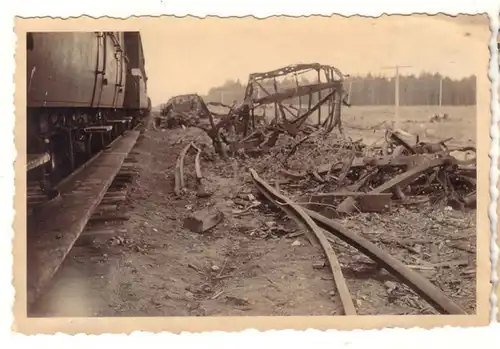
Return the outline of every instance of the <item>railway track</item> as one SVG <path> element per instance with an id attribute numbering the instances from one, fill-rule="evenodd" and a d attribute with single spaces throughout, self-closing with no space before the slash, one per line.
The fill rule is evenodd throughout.
<path id="1" fill-rule="evenodd" d="M 105 234 L 120 228 L 118 222 L 126 220 L 127 216 L 119 215 L 117 210 L 119 203 L 126 200 L 128 186 L 136 174 L 134 167 L 136 162 L 134 158 L 133 149 L 140 136 L 141 123 L 133 129 L 125 132 L 60 183 L 56 188 L 58 193 L 56 197 L 48 198 L 33 186 L 28 183 L 28 190 L 27 201 L 29 210 L 35 205 L 36 209 L 29 212 L 27 226 L 27 297 L 28 315 L 30 313 L 75 244 L 91 242 L 95 236 Z"/>
<path id="2" fill-rule="evenodd" d="M 321 245 L 327 257 L 331 270 L 340 301 L 343 307 L 345 315 L 356 315 L 356 311 L 340 266 L 330 243 L 335 243 L 334 236 L 352 246 L 369 257 L 383 268 L 390 272 L 442 314 L 466 315 L 466 312 L 429 281 L 364 238 L 350 231 L 334 221 L 316 212 L 304 208 L 283 196 L 257 175 L 254 169 L 249 169 L 254 183 L 261 194 L 284 212 L 308 233 L 308 238 L 313 244 Z"/>

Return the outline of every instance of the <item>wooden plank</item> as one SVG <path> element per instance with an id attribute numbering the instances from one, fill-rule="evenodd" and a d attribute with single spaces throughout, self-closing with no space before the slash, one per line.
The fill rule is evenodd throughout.
<path id="1" fill-rule="evenodd" d="M 399 156 L 394 158 L 389 156 L 385 157 L 374 157 L 364 158 L 360 157 L 354 158 L 353 163 L 352 161 L 351 169 L 359 168 L 363 168 L 368 165 L 376 167 L 405 167 L 418 165 L 430 158 L 423 155 L 410 155 L 408 156 Z M 321 174 L 326 173 L 329 171 L 332 164 L 326 164 L 318 167 L 317 172 Z M 343 168 L 343 163 L 338 163 L 333 167 L 332 171 L 339 171 Z"/>
<path id="2" fill-rule="evenodd" d="M 27 171 L 29 171 L 33 169 L 43 165 L 48 162 L 52 160 L 50 154 L 46 153 L 41 153 L 43 154 L 27 154 Z"/>
<path id="3" fill-rule="evenodd" d="M 117 197 L 125 197 L 129 194 L 127 193 L 129 192 L 121 190 L 117 190 L 115 191 L 109 191 L 104 195 L 104 199 L 111 198 L 109 199 L 113 199 Z"/>
<path id="4" fill-rule="evenodd" d="M 115 228 L 113 229 L 107 229 L 93 230 L 89 230 L 85 229 L 82 233 L 80 237 L 89 236 L 95 237 L 112 235 L 110 236 L 121 235 L 128 233 L 126 228 Z"/>
<path id="5" fill-rule="evenodd" d="M 94 213 L 95 214 L 100 214 L 102 215 L 106 213 L 115 212 L 117 211 L 117 205 L 115 204 L 104 204 L 101 202 L 96 209 Z"/>
<path id="6" fill-rule="evenodd" d="M 407 156 L 398 156 L 394 158 L 390 156 L 382 157 L 355 157 L 349 169 L 359 169 L 367 167 L 365 166 L 382 167 L 401 167 L 405 168 L 417 166 L 432 159 L 425 155 L 411 155 Z M 321 175 L 330 172 L 328 171 L 335 172 L 342 170 L 344 164 L 341 162 L 337 163 L 331 163 L 322 165 L 316 168 L 316 172 Z M 281 169 L 280 171 L 282 175 L 294 179 L 301 179 L 307 176 L 307 172 L 297 172 Z"/>
<path id="7" fill-rule="evenodd" d="M 408 185 L 412 181 L 426 171 L 435 167 L 445 164 L 448 159 L 446 158 L 436 158 L 420 165 L 412 168 L 407 171 L 396 176 L 369 192 L 376 194 L 385 192 L 391 190 L 397 186 L 404 187 Z M 337 208 L 338 212 L 348 213 L 354 211 L 353 198 L 348 196 Z"/>
<path id="8" fill-rule="evenodd" d="M 94 244 L 96 239 L 105 237 L 106 238 L 110 238 L 119 235 L 123 235 L 127 233 L 127 229 L 123 228 L 113 229 L 91 230 L 85 229 L 74 244 L 75 247 L 80 247 L 92 245 Z"/>
<path id="9" fill-rule="evenodd" d="M 28 229 L 27 240 L 27 298 L 29 307 L 35 302 L 42 290 L 54 275 L 79 236 L 118 172 L 124 160 L 134 145 L 139 135 L 139 131 L 130 131 L 115 142 L 109 149 L 105 150 L 95 159 L 91 165 L 84 168 L 67 182 L 61 192 L 61 199 L 54 202 L 42 208 L 37 216 L 33 226 Z M 92 183 L 74 192 L 73 190 L 79 181 L 88 181 Z"/>
<path id="10" fill-rule="evenodd" d="M 110 132 L 113 128 L 113 126 L 105 125 L 107 126 L 92 126 L 86 127 L 84 128 L 84 132 Z"/>
<path id="11" fill-rule="evenodd" d="M 120 120 L 116 119 L 114 120 L 106 120 L 106 122 L 111 123 L 117 123 L 122 124 L 127 123 L 130 121 L 122 119 Z"/>
<path id="12" fill-rule="evenodd" d="M 125 221 L 129 220 L 130 217 L 128 215 L 120 214 L 114 214 L 110 215 L 106 214 L 100 215 L 101 214 L 97 214 L 91 216 L 88 221 L 90 222 L 94 222 L 113 221 Z"/>
<path id="13" fill-rule="evenodd" d="M 102 201 L 101 200 L 101 204 L 109 205 L 112 204 L 117 204 L 126 201 L 126 196 L 116 196 L 112 197 L 104 197 Z"/>
<path id="14" fill-rule="evenodd" d="M 223 220 L 224 216 L 221 212 L 215 209 L 209 208 L 204 209 L 193 213 L 184 220 L 183 227 L 192 231 L 196 233 L 202 233 L 207 231 L 211 229 L 217 225 Z"/>

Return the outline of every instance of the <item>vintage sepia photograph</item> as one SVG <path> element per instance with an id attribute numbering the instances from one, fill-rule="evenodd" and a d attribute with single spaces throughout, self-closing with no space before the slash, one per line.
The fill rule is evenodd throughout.
<path id="1" fill-rule="evenodd" d="M 123 318 L 129 330 L 147 329 L 161 319 L 167 331 L 169 318 L 177 318 L 176 328 L 186 330 L 200 320 L 199 328 L 223 329 L 214 316 L 228 326 L 283 328 L 370 328 L 443 324 L 487 325 L 489 314 L 490 271 L 489 250 L 489 127 L 491 115 L 488 73 L 490 29 L 487 15 L 439 15 L 331 17 L 213 18 L 138 17 L 125 20 L 80 18 L 72 19 L 16 19 L 16 144 L 19 160 L 16 166 L 16 213 L 15 250 L 16 323 L 27 332 L 84 328 L 110 332 L 98 318 Z M 259 323 L 254 317 L 271 317 Z"/>

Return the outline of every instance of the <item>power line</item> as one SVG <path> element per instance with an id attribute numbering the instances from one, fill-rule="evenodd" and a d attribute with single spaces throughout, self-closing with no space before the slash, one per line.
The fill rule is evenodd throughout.
<path id="1" fill-rule="evenodd" d="M 398 65 L 394 66 L 391 66 L 380 68 L 384 70 L 390 69 L 394 69 L 395 71 L 395 123 L 395 128 L 399 128 L 399 96 L 400 92 L 399 83 L 399 70 L 402 69 L 406 68 L 410 68 L 413 66 L 403 66 Z"/>

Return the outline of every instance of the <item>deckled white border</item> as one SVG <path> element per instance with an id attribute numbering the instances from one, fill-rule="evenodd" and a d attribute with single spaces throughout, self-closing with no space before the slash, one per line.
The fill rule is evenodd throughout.
<path id="1" fill-rule="evenodd" d="M 500 9 L 497 0 L 464 0 L 460 1 L 412 0 L 399 1 L 389 0 L 360 0 L 338 1 L 316 0 L 299 1 L 283 0 L 236 0 L 232 1 L 184 0 L 146 0 L 126 2 L 122 0 L 86 0 L 82 1 L 64 0 L 3 0 L 0 11 L 1 43 L 0 53 L 2 57 L 0 80 L 4 85 L 0 98 L 0 149 L 2 156 L 0 163 L 0 253 L 0 335 L 3 343 L 6 338 L 8 348 L 29 345 L 49 347 L 91 347 L 107 339 L 106 346 L 129 348 L 144 347 L 155 344 L 169 347 L 176 344 L 197 346 L 205 348 L 210 344 L 220 347 L 260 346 L 283 347 L 291 345 L 308 347 L 337 346 L 366 348 L 373 347 L 376 342 L 387 348 L 420 348 L 426 345 L 470 348 L 478 345 L 499 343 L 500 333 L 500 324 L 494 323 L 488 327 L 463 329 L 445 327 L 431 330 L 413 329 L 409 330 L 395 329 L 344 332 L 332 331 L 323 332 L 312 330 L 302 332 L 292 331 L 269 331 L 261 334 L 253 329 L 236 334 L 217 332 L 198 334 L 184 334 L 180 336 L 167 333 L 155 336 L 147 333 L 135 333 L 129 337 L 121 335 L 86 336 L 81 334 L 74 337 L 66 335 L 28 337 L 11 333 L 10 328 L 13 320 L 12 309 L 14 290 L 12 284 L 12 256 L 14 176 L 13 164 L 16 154 L 13 139 L 14 117 L 13 93 L 14 53 L 16 39 L 13 30 L 13 16 L 49 16 L 76 17 L 82 14 L 93 16 L 127 17 L 133 15 L 152 15 L 171 14 L 182 16 L 189 14 L 202 17 L 207 15 L 230 16 L 253 15 L 260 18 L 281 14 L 293 16 L 318 14 L 327 15 L 333 14 L 377 16 L 383 13 L 409 14 L 414 12 L 435 14 L 441 11 L 450 14 L 487 12 L 492 19 L 491 26 L 494 33 L 499 29 L 498 16 Z M 496 185 L 499 173 L 497 160 L 499 153 L 499 136 L 500 109 L 497 102 L 498 98 L 499 75 L 497 65 L 496 37 L 492 36 L 490 47 L 492 51 L 489 75 L 492 80 L 492 109 L 494 114 L 490 133 L 492 138 L 490 178 L 492 182 L 490 193 L 492 200 L 489 210 L 492 232 L 492 261 L 494 267 L 498 259 L 498 248 L 495 243 L 497 222 L 496 212 L 498 195 Z M 493 322 L 498 309 L 496 296 L 492 295 L 491 300 L 494 307 L 491 318 Z M 496 286 L 498 279 L 492 267 L 492 282 Z"/>
<path id="2" fill-rule="evenodd" d="M 493 233 L 491 248 L 492 273 L 491 278 L 494 291 L 498 285 L 497 265 L 498 261 L 498 247 L 496 243 L 496 237 L 498 233 L 497 228 L 497 209 L 499 193 L 496 184 L 498 180 L 499 176 L 498 160 L 499 154 L 499 138 L 500 106 L 498 102 L 499 98 L 498 91 L 500 82 L 499 77 L 497 40 L 496 36 L 492 36 L 490 44 L 490 62 L 489 77 L 492 82 L 491 87 L 491 102 L 492 116 L 490 133 L 492 140 L 489 155 L 491 160 L 490 177 L 491 186 L 490 187 L 490 196 L 491 198 L 489 212 L 491 230 Z M 495 321 L 497 317 L 498 305 L 497 293 L 492 291 L 491 300 L 492 309 L 491 316 L 492 321 Z M 499 29 L 499 16 L 490 17 L 490 28 L 493 33 L 498 33 Z"/>

